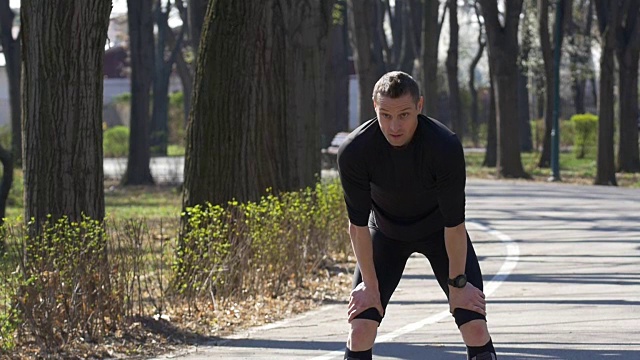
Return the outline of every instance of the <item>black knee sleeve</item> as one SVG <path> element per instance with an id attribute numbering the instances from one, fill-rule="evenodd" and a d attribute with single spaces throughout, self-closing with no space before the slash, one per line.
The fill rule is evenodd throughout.
<path id="1" fill-rule="evenodd" d="M 486 321 L 486 317 L 483 315 L 473 311 L 465 309 L 459 308 L 455 308 L 453 315 L 458 328 L 463 325 L 473 320 L 481 319 Z"/>
<path id="2" fill-rule="evenodd" d="M 344 359 L 345 360 L 372 360 L 372 349 L 356 352 L 346 348 Z"/>

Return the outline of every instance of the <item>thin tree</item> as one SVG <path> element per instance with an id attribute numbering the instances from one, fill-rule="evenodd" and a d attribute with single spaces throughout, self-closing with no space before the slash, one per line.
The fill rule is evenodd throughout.
<path id="1" fill-rule="evenodd" d="M 615 170 L 614 145 L 614 57 L 617 45 L 616 32 L 623 18 L 623 11 L 626 0 L 596 0 L 595 4 L 598 21 L 598 28 L 601 35 L 600 81 L 598 140 L 596 177 L 594 182 L 598 185 L 617 185 Z"/>
<path id="2" fill-rule="evenodd" d="M 375 84 L 380 77 L 386 72 L 386 67 L 383 56 L 380 32 L 378 31 L 379 23 L 376 4 L 381 0 L 347 0 L 347 6 L 348 22 L 350 33 L 354 63 L 358 79 L 359 96 L 358 101 L 358 117 L 360 124 L 376 116 L 372 104 L 371 95 Z"/>
<path id="3" fill-rule="evenodd" d="M 620 22 L 616 31 L 618 40 L 616 53 L 619 67 L 619 83 L 620 89 L 619 110 L 620 108 L 618 162 L 617 167 L 619 171 L 632 173 L 640 172 L 640 154 L 638 142 L 638 63 L 640 56 L 640 20 L 640 1 L 627 1 L 622 14 L 623 18 Z"/>
<path id="4" fill-rule="evenodd" d="M 420 63 L 419 68 L 421 72 L 420 80 L 423 93 L 424 93 L 424 103 L 423 112 L 428 115 L 437 116 L 438 92 L 438 50 L 440 34 L 448 6 L 445 0 L 442 16 L 439 20 L 439 14 L 440 0 L 425 0 L 422 6 L 423 10 L 421 42 Z"/>
<path id="5" fill-rule="evenodd" d="M 37 0 L 23 0 L 21 4 L 22 24 L 24 85 L 23 92 L 24 155 L 25 221 L 34 220 L 29 229 L 37 232 L 50 214 L 52 222 L 65 216 L 71 221 L 80 221 L 83 214 L 97 220 L 104 219 L 104 181 L 102 157 L 103 58 L 107 36 L 111 6 L 111 0 L 95 0 L 90 2 L 83 0 L 53 0 L 44 2 Z M 70 42 L 69 34 L 76 34 Z"/>
<path id="6" fill-rule="evenodd" d="M 173 35 L 172 30 L 169 26 L 168 22 L 169 16 L 172 6 L 171 0 L 167 0 L 164 7 L 161 0 L 157 0 L 154 11 L 154 16 L 157 27 L 157 42 L 155 46 L 155 63 L 153 81 L 153 104 L 151 120 L 150 138 L 151 154 L 158 156 L 166 156 L 168 145 L 168 120 L 169 122 L 168 109 L 169 101 L 168 94 L 170 79 L 174 64 L 181 51 L 185 28 L 183 27 L 180 34 L 169 50 L 169 55 L 166 54 L 170 35 L 169 34 Z"/>
<path id="7" fill-rule="evenodd" d="M 490 89 L 490 93 L 488 110 L 487 133 L 487 141 L 485 155 L 482 166 L 487 167 L 497 167 L 498 150 L 497 119 L 496 93 L 494 77 L 493 75 L 495 66 L 492 62 L 491 56 L 489 56 L 489 67 Z"/>
<path id="8" fill-rule="evenodd" d="M 326 115 L 322 122 L 322 148 L 328 147 L 337 132 L 349 130 L 349 114 L 348 110 L 349 96 L 349 71 L 348 48 L 348 34 L 346 8 L 346 0 L 338 0 L 334 6 L 332 23 L 329 31 L 326 61 L 326 65 L 325 94 L 324 93 Z"/>
<path id="9" fill-rule="evenodd" d="M 471 99 L 471 114 L 470 128 L 471 136 L 474 147 L 480 146 L 479 141 L 479 111 L 477 90 L 475 85 L 476 71 L 477 66 L 483 55 L 486 44 L 486 35 L 484 31 L 484 26 L 480 16 L 476 0 L 474 3 L 474 8 L 477 20 L 478 28 L 478 36 L 477 40 L 478 48 L 469 66 L 469 78 L 468 83 Z"/>
<path id="10" fill-rule="evenodd" d="M 516 178 L 526 178 L 530 176 L 524 171 L 521 160 L 518 112 L 517 105 L 517 84 L 518 68 L 517 64 L 518 50 L 518 30 L 520 14 L 522 9 L 523 0 L 512 0 L 504 2 L 505 12 L 502 16 L 498 11 L 497 0 L 480 0 L 486 29 L 488 37 L 490 62 L 492 66 L 492 75 L 494 83 L 494 92 L 496 96 L 497 121 L 497 161 L 496 165 L 498 173 L 501 177 Z"/>
<path id="11" fill-rule="evenodd" d="M 189 21 L 188 23 L 189 25 L 192 46 L 197 59 L 198 50 L 200 45 L 201 35 L 203 28 L 205 18 L 205 14 L 210 1 L 208 0 L 188 0 L 188 5 L 187 5 Z M 195 67 L 195 61 L 194 64 Z"/>
<path id="12" fill-rule="evenodd" d="M 185 52 L 188 52 L 187 44 L 191 41 L 190 36 L 191 36 L 188 13 L 188 9 L 184 5 L 184 0 L 176 0 L 175 3 L 176 7 L 179 11 L 183 23 L 182 28 L 178 35 L 177 35 L 172 31 L 167 32 L 167 43 L 170 48 L 174 48 L 179 41 L 183 42 L 175 60 L 177 72 L 182 84 L 183 92 L 184 126 L 186 127 L 191 106 L 192 91 L 193 91 L 194 68 L 185 60 Z M 186 37 L 190 41 L 184 41 Z"/>
<path id="13" fill-rule="evenodd" d="M 542 146 L 542 152 L 538 164 L 539 167 L 546 168 L 550 166 L 551 156 L 551 133 L 553 125 L 554 91 L 554 69 L 553 54 L 555 50 L 549 35 L 549 0 L 538 0 L 539 33 L 545 74 L 544 121 L 545 127 Z M 572 8 L 572 0 L 564 0 L 560 2 L 564 7 L 565 21 L 561 26 L 566 26 L 565 24 L 570 21 L 570 16 Z M 557 38 L 556 32 L 558 28 L 558 24 L 554 24 L 553 29 L 553 39 Z M 561 31 L 559 47 L 562 48 L 563 36 Z"/>
<path id="14" fill-rule="evenodd" d="M 13 30 L 15 15 L 14 11 L 10 7 L 10 0 L 0 0 L 0 40 L 6 64 L 6 70 L 9 82 L 9 98 L 11 114 L 11 153 L 14 165 L 20 165 L 22 162 L 22 145 L 21 102 L 21 65 L 20 34 L 14 37 Z"/>
<path id="15" fill-rule="evenodd" d="M 533 148 L 530 117 L 529 108 L 529 90 L 528 86 L 529 74 L 529 55 L 533 46 L 534 37 L 531 18 L 528 16 L 524 16 L 520 32 L 520 52 L 518 62 L 518 117 L 521 123 L 520 132 L 521 150 L 529 153 Z M 527 12 L 524 8 L 522 12 Z"/>
<path id="16" fill-rule="evenodd" d="M 153 79 L 154 64 L 153 5 L 153 0 L 127 0 L 128 10 L 128 19 L 130 46 L 131 68 L 131 105 L 129 150 L 127 168 L 121 181 L 122 185 L 148 185 L 154 183 L 150 169 L 150 90 Z"/>
<path id="17" fill-rule="evenodd" d="M 464 135 L 464 125 L 462 109 L 460 97 L 460 89 L 458 77 L 458 64 L 459 42 L 458 35 L 459 31 L 458 14 L 458 9 L 457 0 L 448 0 L 449 16 L 449 35 L 450 41 L 447 55 L 446 64 L 449 93 L 449 108 L 451 129 L 457 134 L 462 142 Z"/>
<path id="18" fill-rule="evenodd" d="M 592 67 L 591 46 L 592 37 L 593 7 L 591 0 L 581 0 L 576 5 L 576 15 L 583 14 L 585 16 L 574 16 L 570 26 L 567 27 L 567 34 L 569 46 L 569 54 L 570 66 L 572 77 L 572 88 L 575 112 L 577 114 L 582 114 L 586 112 L 585 91 L 587 79 L 592 78 L 594 71 Z"/>

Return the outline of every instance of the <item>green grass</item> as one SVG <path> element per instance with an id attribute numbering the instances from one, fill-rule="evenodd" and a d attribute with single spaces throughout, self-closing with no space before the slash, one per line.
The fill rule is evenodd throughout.
<path id="1" fill-rule="evenodd" d="M 582 159 L 577 159 L 574 153 L 570 152 L 564 152 L 560 154 L 560 175 L 563 181 L 569 183 L 592 184 L 595 178 L 597 169 L 595 155 L 591 154 Z M 465 157 L 467 165 L 467 176 L 471 178 L 497 178 L 495 168 L 490 168 L 482 167 L 485 153 L 466 153 Z M 551 176 L 551 168 L 537 168 L 540 152 L 530 152 L 528 153 L 522 153 L 521 158 L 524 169 L 528 173 L 537 181 L 544 181 Z M 618 186 L 640 188 L 640 174 L 617 173 Z"/>
<path id="2" fill-rule="evenodd" d="M 105 211 L 108 217 L 112 217 L 119 220 L 139 218 L 153 219 L 172 218 L 176 219 L 180 217 L 182 195 L 176 187 L 157 186 L 155 187 L 142 187 L 120 188 L 105 191 Z"/>

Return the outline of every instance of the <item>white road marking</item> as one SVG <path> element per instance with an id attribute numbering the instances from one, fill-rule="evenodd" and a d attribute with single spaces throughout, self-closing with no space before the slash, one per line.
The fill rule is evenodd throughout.
<path id="1" fill-rule="evenodd" d="M 491 295 L 506 279 L 511 273 L 518 263 L 520 251 L 518 244 L 507 235 L 481 224 L 473 222 L 466 222 L 467 226 L 486 233 L 500 240 L 506 245 L 507 251 L 507 255 L 501 267 L 497 273 L 484 288 L 484 292 L 487 297 Z M 446 310 L 421 320 L 404 326 L 392 332 L 383 335 L 376 338 L 376 343 L 388 342 L 396 338 L 411 332 L 418 330 L 427 325 L 436 323 L 445 318 L 450 316 L 450 312 Z M 335 358 L 344 354 L 345 348 L 330 352 L 320 356 L 312 358 L 312 360 L 330 360 Z"/>

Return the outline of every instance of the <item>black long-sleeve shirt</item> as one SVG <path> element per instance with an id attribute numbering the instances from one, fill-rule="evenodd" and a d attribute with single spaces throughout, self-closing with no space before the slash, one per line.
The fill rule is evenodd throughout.
<path id="1" fill-rule="evenodd" d="M 353 131 L 342 144 L 338 153 L 338 166 L 350 222 L 357 226 L 374 226 L 387 236 L 396 240 L 413 241 L 422 239 L 444 227 L 455 227 L 465 220 L 465 189 L 466 175 L 463 148 L 457 136 L 441 123 L 425 116 L 419 115 L 417 128 L 411 141 L 402 148 L 392 147 L 385 138 L 375 118 L 366 122 Z"/>

